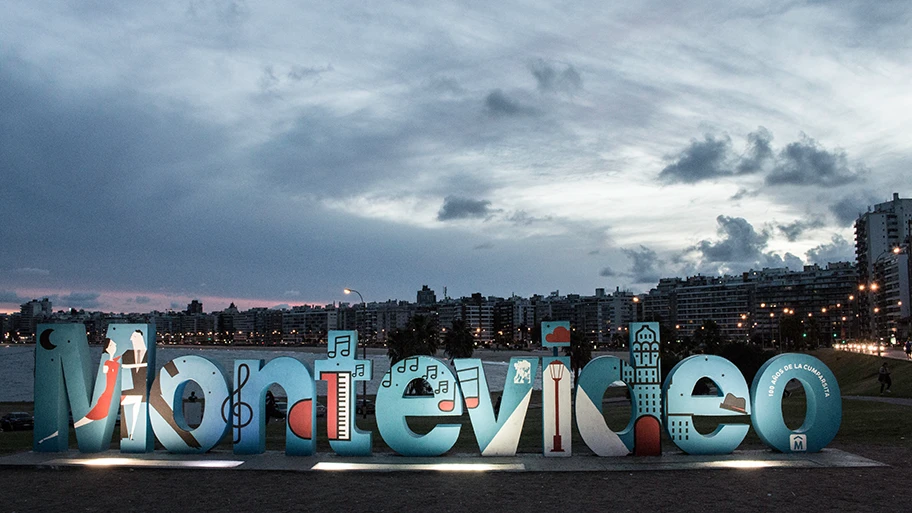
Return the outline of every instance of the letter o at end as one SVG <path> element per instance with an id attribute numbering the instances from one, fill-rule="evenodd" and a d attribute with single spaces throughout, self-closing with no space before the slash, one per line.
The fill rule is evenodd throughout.
<path id="1" fill-rule="evenodd" d="M 766 362 L 756 374 L 751 389 L 752 409 L 751 418 L 753 427 L 763 442 L 772 448 L 784 453 L 805 452 L 818 452 L 832 441 L 840 428 L 842 413 L 841 394 L 835 376 L 820 360 L 809 355 L 788 353 L 774 357 Z M 807 409 L 803 424 L 796 430 L 791 430 L 785 425 L 781 406 L 786 384 L 793 379 L 799 380 L 806 393 Z"/>

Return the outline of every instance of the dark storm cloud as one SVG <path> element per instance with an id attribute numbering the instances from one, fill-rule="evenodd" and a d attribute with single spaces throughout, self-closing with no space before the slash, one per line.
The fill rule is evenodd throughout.
<path id="1" fill-rule="evenodd" d="M 807 251 L 806 255 L 809 262 L 822 266 L 832 262 L 855 261 L 855 251 L 854 244 L 848 241 L 840 235 L 832 235 L 830 243 L 821 244 Z"/>
<path id="2" fill-rule="evenodd" d="M 206 158 L 220 142 L 221 136 L 209 128 L 193 121 L 179 110 L 161 109 L 132 93 L 100 89 L 81 95 L 66 96 L 40 82 L 34 71 L 14 57 L 6 56 L 0 62 L 0 109 L 4 114 L 0 119 L 0 169 L 4 169 L 4 186 L 0 191 L 0 213 L 9 216 L 17 212 L 30 212 L 32 225 L 49 227 L 63 235 L 73 225 L 83 227 L 66 238 L 83 239 L 88 227 L 117 226 L 133 229 L 137 226 L 140 211 L 153 206 L 159 212 L 177 211 L 177 204 L 203 185 L 192 176 L 188 163 Z"/>
<path id="3" fill-rule="evenodd" d="M 822 227 L 824 224 L 822 220 L 814 218 L 815 219 L 800 220 L 802 219 L 796 220 L 791 223 L 777 225 L 777 227 L 786 237 L 791 242 L 795 242 L 802 234 L 808 230 Z"/>
<path id="4" fill-rule="evenodd" d="M 794 270 L 800 270 L 804 264 L 800 258 L 790 253 L 780 254 L 765 251 L 771 234 L 765 230 L 759 232 L 744 218 L 721 215 L 717 217 L 719 239 L 715 241 L 704 240 L 684 252 L 697 252 L 699 262 L 694 267 L 697 271 L 711 274 L 718 273 L 723 274 L 743 272 L 753 268 L 778 267 L 787 267 Z"/>
<path id="5" fill-rule="evenodd" d="M 536 110 L 532 107 L 526 106 L 509 97 L 501 89 L 495 89 L 487 95 L 484 102 L 487 112 L 494 116 L 522 116 L 535 114 Z"/>
<path id="6" fill-rule="evenodd" d="M 525 210 L 519 210 L 508 216 L 506 220 L 515 224 L 525 226 L 529 226 L 536 223 L 549 222 L 554 220 L 553 216 L 548 216 L 538 217 L 529 215 Z"/>
<path id="7" fill-rule="evenodd" d="M 869 193 L 864 193 L 846 197 L 829 206 L 829 210 L 835 217 L 841 227 L 852 226 L 859 216 L 866 212 L 869 206 L 884 201 L 873 194 Z"/>
<path id="8" fill-rule="evenodd" d="M 773 160 L 773 152 L 771 144 L 773 137 L 771 132 L 763 127 L 759 127 L 757 131 L 748 134 L 748 145 L 746 151 L 737 166 L 737 172 L 744 174 L 748 174 L 761 171 L 767 163 Z"/>
<path id="9" fill-rule="evenodd" d="M 543 60 L 538 60 L 530 65 L 530 70 L 536 81 L 538 90 L 544 92 L 553 92 L 574 93 L 582 89 L 582 79 L 578 71 L 571 65 L 567 65 L 564 69 L 560 70 Z"/>
<path id="10" fill-rule="evenodd" d="M 151 302 L 151 298 L 147 296 L 138 296 L 133 300 L 138 304 L 147 304 Z"/>
<path id="11" fill-rule="evenodd" d="M 762 268 L 778 268 L 785 267 L 791 270 L 797 271 L 803 269 L 804 263 L 799 257 L 787 251 L 784 256 L 770 252 L 768 253 L 764 253 L 761 260 L 757 262 L 757 265 Z"/>
<path id="12" fill-rule="evenodd" d="M 0 217 L 29 220 L 5 225 L 0 269 L 28 268 L 49 269 L 62 280 L 77 276 L 97 290 L 109 287 L 125 287 L 184 294 L 189 284 L 214 283 L 208 294 L 243 291 L 253 297 L 287 289 L 287 268 L 312 269 L 315 256 L 328 249 L 315 223 L 288 223 L 289 219 L 312 219 L 316 207 L 307 203 L 289 204 L 285 191 L 274 193 L 251 185 L 250 163 L 246 157 L 239 157 L 235 139 L 220 128 L 200 122 L 197 113 L 181 104 L 156 102 L 128 90 L 115 91 L 99 87 L 77 94 L 57 90 L 53 81 L 42 80 L 34 68 L 11 55 L 0 53 L 0 165 L 4 183 L 0 190 Z M 9 273 L 5 287 L 34 287 L 36 276 Z M 326 222 L 352 240 L 364 238 L 345 223 L 326 215 Z M 73 296 L 85 306 L 93 299 Z"/>
<path id="13" fill-rule="evenodd" d="M 477 200 L 468 198 L 453 196 L 447 196 L 444 200 L 443 205 L 439 211 L 437 216 L 437 220 L 444 221 L 460 219 L 479 218 L 484 218 L 493 213 L 490 207 L 491 202 L 487 200 Z"/>
<path id="14" fill-rule="evenodd" d="M 59 301 L 64 305 L 71 308 L 84 309 L 93 309 L 97 308 L 102 304 L 99 300 L 101 294 L 93 292 L 71 292 L 73 293 L 59 297 Z"/>
<path id="15" fill-rule="evenodd" d="M 28 302 L 30 299 L 19 295 L 16 291 L 6 290 L 0 290 L 0 304 L 14 304 L 19 305 Z"/>
<path id="16" fill-rule="evenodd" d="M 602 268 L 599 272 L 599 276 L 604 277 L 613 277 L 618 275 L 614 270 L 607 266 Z"/>
<path id="17" fill-rule="evenodd" d="M 844 185 L 856 181 L 858 177 L 857 173 L 850 169 L 846 154 L 843 150 L 828 151 L 820 146 L 814 139 L 804 136 L 801 141 L 790 143 L 779 153 L 774 170 L 766 177 L 765 184 L 770 185 L 811 185 L 834 186 Z"/>
<path id="18" fill-rule="evenodd" d="M 773 134 L 762 126 L 748 134 L 745 151 L 739 156 L 732 149 L 731 139 L 726 135 L 705 134 L 703 140 L 692 140 L 689 146 L 676 155 L 670 157 L 671 163 L 660 172 L 659 179 L 666 183 L 692 183 L 732 176 L 766 173 L 764 184 L 771 187 L 784 185 L 819 186 L 833 187 L 853 183 L 859 179 L 859 171 L 851 169 L 846 153 L 841 150 L 830 151 L 824 148 L 815 140 L 803 134 L 800 140 L 790 143 L 776 154 L 772 146 Z M 742 199 L 747 193 L 746 189 L 741 189 L 732 199 Z"/>
<path id="19" fill-rule="evenodd" d="M 690 145 L 679 154 L 672 159 L 673 163 L 665 167 L 659 175 L 659 179 L 667 183 L 695 183 L 716 178 L 730 174 L 731 140 L 726 136 L 716 137 L 711 134 L 705 134 L 703 141 L 693 139 Z"/>
<path id="20" fill-rule="evenodd" d="M 28 212 L 28 222 L 8 224 L 4 230 L 4 250 L 0 254 L 0 268 L 24 267 L 53 270 L 55 277 L 87 276 L 86 262 L 91 262 L 93 287 L 102 287 L 128 276 L 155 276 L 147 270 L 165 265 L 162 253 L 175 250 L 182 233 L 200 231 L 197 237 L 188 237 L 195 245 L 209 237 L 200 219 L 188 214 L 200 206 L 200 198 L 215 199 L 232 154 L 231 141 L 222 131 L 196 121 L 194 113 L 181 105 L 159 105 L 129 90 L 91 89 L 78 94 L 58 90 L 32 66 L 7 53 L 0 53 L 0 167 L 3 171 L 3 185 L 0 189 L 0 217 L 21 219 Z M 20 276 L 15 286 L 34 286 L 33 276 Z"/>
<path id="21" fill-rule="evenodd" d="M 739 201 L 745 198 L 751 198 L 759 196 L 760 192 L 756 190 L 752 191 L 747 189 L 741 188 L 730 198 L 733 201 Z"/>
<path id="22" fill-rule="evenodd" d="M 762 256 L 761 250 L 765 247 L 769 238 L 769 234 L 765 232 L 758 233 L 750 223 L 742 218 L 721 215 L 717 217 L 718 232 L 722 239 L 715 242 L 704 240 L 698 243 L 695 247 L 700 253 L 705 262 L 734 262 L 759 261 Z"/>
<path id="23" fill-rule="evenodd" d="M 408 127 L 381 123 L 366 111 L 359 111 L 343 117 L 335 115 L 322 107 L 303 110 L 292 127 L 267 141 L 254 151 L 254 159 L 262 168 L 267 179 L 280 190 L 300 191 L 317 195 L 330 192 L 336 194 L 341 190 L 360 192 L 375 182 L 404 171 L 402 163 L 406 158 L 407 144 L 414 139 L 414 134 L 406 131 Z"/>
<path id="24" fill-rule="evenodd" d="M 635 283 L 657 282 L 664 271 L 659 267 L 664 264 L 655 251 L 641 245 L 638 249 L 622 249 L 622 251 L 627 257 L 631 259 L 632 263 L 629 273 Z"/>
<path id="25" fill-rule="evenodd" d="M 492 249 L 494 248 L 494 244 L 489 242 L 486 242 L 473 246 L 473 250 L 487 250 Z"/>
<path id="26" fill-rule="evenodd" d="M 845 28 L 831 35 L 837 40 L 851 48 L 863 47 L 876 48 L 886 48 L 905 47 L 908 43 L 907 36 L 904 36 L 905 30 L 912 22 L 912 12 L 910 12 L 908 2 L 904 0 L 884 0 L 876 2 L 870 2 L 863 0 L 838 0 L 827 2 L 827 6 L 844 10 L 845 14 L 839 13 L 840 20 L 845 20 Z"/>

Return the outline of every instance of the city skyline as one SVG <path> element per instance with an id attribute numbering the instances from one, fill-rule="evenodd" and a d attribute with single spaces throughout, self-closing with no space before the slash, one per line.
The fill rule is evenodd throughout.
<path id="1" fill-rule="evenodd" d="M 591 292 L 598 288 L 647 292 L 661 277 L 732 274 L 759 269 L 855 260 L 852 222 L 872 205 L 911 194 L 904 181 L 912 164 L 908 118 L 911 48 L 904 42 L 912 7 L 902 2 L 765 2 L 745 7 L 719 2 L 621 5 L 525 6 L 508 2 L 478 8 L 390 3 L 378 9 L 330 4 L 218 2 L 195 0 L 152 5 L 25 3 L 10 5 L 0 23 L 0 215 L 0 312 L 14 312 L 27 300 L 52 297 L 55 307 L 124 312 L 179 309 L 195 298 L 216 309 L 352 302 L 342 288 L 355 287 L 368 302 L 412 298 L 422 283 L 456 298 L 479 291 L 496 296 Z"/>

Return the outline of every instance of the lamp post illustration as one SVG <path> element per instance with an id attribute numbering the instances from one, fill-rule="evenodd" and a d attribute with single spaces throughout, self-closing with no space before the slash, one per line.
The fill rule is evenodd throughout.
<path id="1" fill-rule="evenodd" d="M 367 379 L 362 382 L 362 396 L 361 400 L 363 405 L 362 410 L 363 419 L 366 419 L 368 414 L 367 411 Z M 346 288 L 342 291 L 347 295 L 353 293 L 357 294 L 360 300 L 363 310 L 366 306 L 362 294 L 356 290 L 348 288 Z M 366 340 L 364 340 L 362 344 L 362 359 L 367 360 L 366 347 Z"/>
<path id="2" fill-rule="evenodd" d="M 560 432 L 560 414 L 559 416 L 560 407 L 559 403 L 560 395 L 559 390 L 560 382 L 563 377 L 565 368 L 562 362 L 555 360 L 550 363 L 548 367 L 551 378 L 554 382 L 555 398 L 555 424 L 556 430 L 553 439 L 553 445 L 552 452 L 564 452 L 562 448 L 562 438 Z"/>

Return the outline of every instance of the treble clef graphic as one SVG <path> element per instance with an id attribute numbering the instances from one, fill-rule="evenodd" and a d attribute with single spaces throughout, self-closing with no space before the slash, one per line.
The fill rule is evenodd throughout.
<path id="1" fill-rule="evenodd" d="M 226 398 L 222 405 L 221 411 L 223 420 L 230 423 L 234 431 L 234 436 L 233 443 L 240 443 L 241 435 L 241 429 L 245 427 L 251 423 L 253 415 L 253 410 L 250 404 L 242 401 L 242 390 L 249 380 L 250 376 L 250 367 L 243 363 L 238 366 L 237 378 L 238 382 L 237 386 L 232 395 Z"/>

